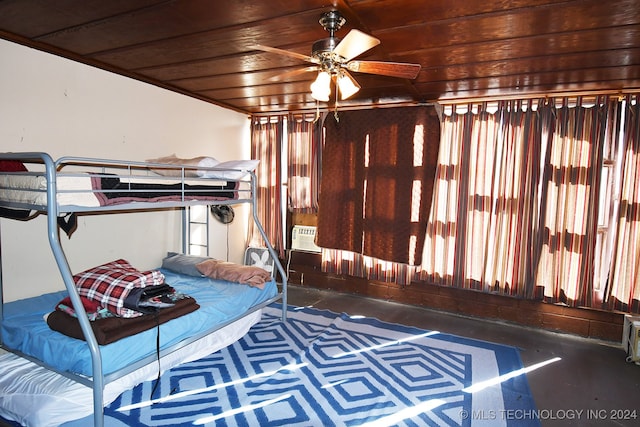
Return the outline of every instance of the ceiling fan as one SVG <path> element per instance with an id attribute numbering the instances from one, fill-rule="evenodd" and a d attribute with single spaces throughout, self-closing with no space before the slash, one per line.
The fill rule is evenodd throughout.
<path id="1" fill-rule="evenodd" d="M 318 76 L 311 86 L 311 96 L 318 101 L 328 101 L 331 93 L 331 82 L 334 80 L 341 100 L 347 99 L 359 91 L 360 86 L 350 72 L 374 74 L 409 79 L 415 79 L 422 67 L 418 64 L 377 61 L 363 61 L 353 59 L 380 44 L 380 40 L 356 29 L 352 29 L 342 40 L 335 37 L 335 33 L 347 22 L 337 9 L 323 14 L 319 22 L 324 29 L 329 32 L 329 37 L 317 41 L 313 44 L 311 56 L 268 46 L 257 45 L 256 49 L 297 58 L 316 65 L 308 67 L 285 74 L 289 75 L 313 71 L 318 71 Z"/>

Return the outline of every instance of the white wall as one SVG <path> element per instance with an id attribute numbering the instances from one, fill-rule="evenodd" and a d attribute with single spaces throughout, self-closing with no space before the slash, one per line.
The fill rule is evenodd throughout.
<path id="1" fill-rule="evenodd" d="M 0 151 L 41 151 L 49 153 L 54 159 L 65 155 L 140 160 L 175 154 L 179 157 L 212 156 L 221 161 L 248 158 L 249 148 L 249 121 L 246 115 L 124 77 L 6 41 L 0 41 Z M 81 216 L 77 230 L 70 239 L 62 233 L 61 240 L 73 273 L 119 258 L 124 258 L 140 269 L 156 268 L 168 250 L 181 250 L 180 216 L 176 211 Z M 28 222 L 0 220 L 3 289 L 5 301 L 36 295 L 46 291 L 62 289 L 63 285 L 48 244 L 45 217 L 41 216 Z M 227 240 L 229 244 L 229 260 L 241 261 L 245 240 L 248 208 L 236 207 L 236 220 L 228 227 L 212 223 L 211 242 L 211 256 L 227 259 Z"/>

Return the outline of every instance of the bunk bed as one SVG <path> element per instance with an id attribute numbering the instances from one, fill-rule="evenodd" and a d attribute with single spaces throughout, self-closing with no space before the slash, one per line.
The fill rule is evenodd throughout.
<path id="1" fill-rule="evenodd" d="M 0 210 L 3 217 L 25 220 L 46 213 L 48 240 L 65 287 L 63 291 L 6 303 L 2 296 L 3 282 L 0 268 L 0 346 L 6 354 L 0 355 L 4 369 L 0 383 L 0 396 L 16 395 L 16 384 L 27 381 L 40 381 L 51 386 L 44 394 L 67 390 L 63 399 L 74 401 L 91 389 L 91 409 L 95 426 L 104 424 L 104 406 L 126 389 L 154 377 L 154 373 L 214 352 L 240 338 L 260 317 L 262 308 L 278 299 L 283 302 L 282 318 L 286 321 L 286 273 L 256 214 L 256 188 L 255 163 L 232 162 L 210 166 L 66 157 L 55 160 L 45 152 L 0 153 L 0 164 L 11 165 L 8 172 L 0 171 Z M 171 326 L 163 329 L 165 323 L 104 345 L 99 343 L 79 292 L 76 276 L 71 271 L 60 241 L 60 218 L 87 213 L 141 211 L 139 210 L 181 209 L 183 226 L 182 258 L 177 268 L 167 262 L 169 255 L 157 270 L 170 285 L 196 300 L 198 308 L 171 320 Z M 224 280 L 184 273 L 185 261 L 189 262 L 185 233 L 187 208 L 196 205 L 227 205 L 241 203 L 250 204 L 253 219 L 273 259 L 276 273 L 261 287 L 231 285 Z M 80 337 L 73 339 L 47 326 L 48 313 L 65 295 L 76 314 Z M 10 413 L 13 408 L 2 408 L 4 397 L 0 402 L 0 415 Z M 23 403 L 11 400 L 10 405 L 18 407 Z M 61 402 L 45 402 L 52 408 Z M 163 343 L 156 344 L 162 330 Z M 18 378 L 9 378 L 8 372 L 15 373 Z M 140 348 L 140 352 L 131 352 L 131 347 Z"/>

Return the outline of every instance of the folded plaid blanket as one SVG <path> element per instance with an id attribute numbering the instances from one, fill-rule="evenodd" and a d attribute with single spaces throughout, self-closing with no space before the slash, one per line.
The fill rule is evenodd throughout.
<path id="1" fill-rule="evenodd" d="M 134 288 L 143 288 L 147 286 L 159 285 L 164 283 L 164 275 L 156 270 L 142 272 L 136 269 L 127 261 L 122 258 L 108 263 L 94 267 L 73 276 L 79 295 L 102 304 L 102 306 L 120 317 L 129 318 L 139 316 L 143 313 L 125 307 L 125 299 Z"/>

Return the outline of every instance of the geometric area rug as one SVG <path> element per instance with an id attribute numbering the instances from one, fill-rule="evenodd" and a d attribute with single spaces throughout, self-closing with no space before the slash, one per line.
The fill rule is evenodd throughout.
<path id="1" fill-rule="evenodd" d="M 523 367 L 517 348 L 457 336 L 316 309 L 290 307 L 286 323 L 280 320 L 280 305 L 274 304 L 263 310 L 263 317 L 243 338 L 232 345 L 201 359 L 180 365 L 164 373 L 152 396 L 155 381 L 145 382 L 122 394 L 105 409 L 105 425 L 150 426 L 396 426 L 540 426 L 539 420 L 527 415 L 535 412 L 535 406 L 525 374 L 514 374 Z"/>

